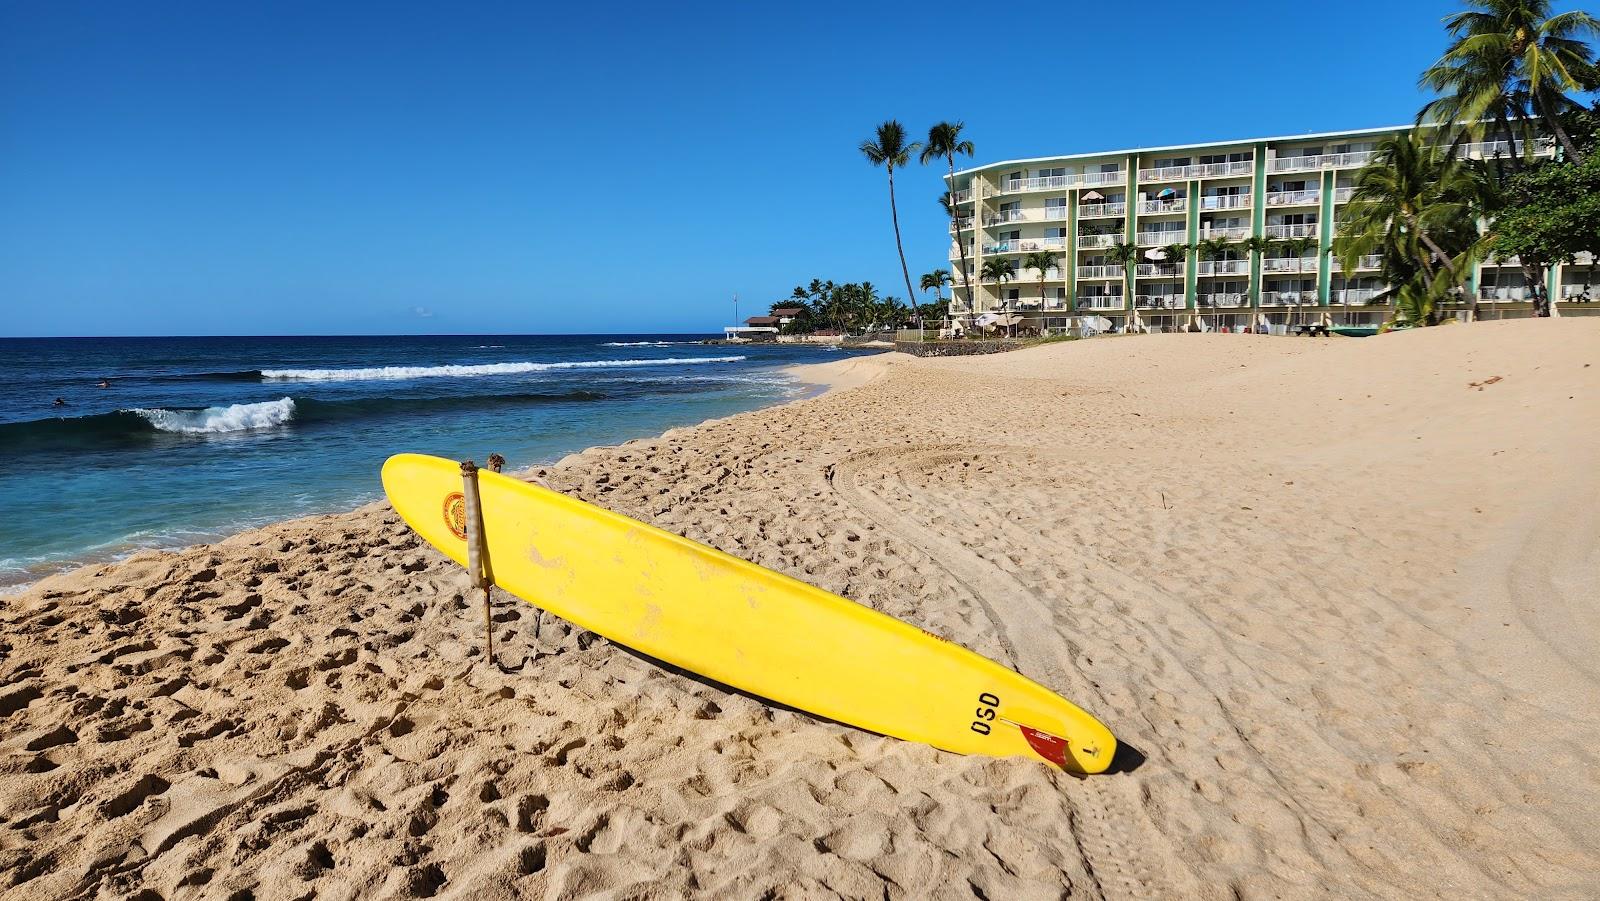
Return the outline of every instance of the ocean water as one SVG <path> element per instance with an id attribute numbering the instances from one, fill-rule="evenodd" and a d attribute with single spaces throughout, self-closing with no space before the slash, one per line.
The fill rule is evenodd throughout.
<path id="1" fill-rule="evenodd" d="M 555 461 L 567 453 L 792 399 L 809 390 L 781 373 L 783 365 L 838 359 L 846 350 L 788 345 L 731 347 L 698 343 L 701 336 L 508 336 L 70 339 L 0 339 L 0 586 L 22 583 L 73 564 L 114 558 L 141 548 L 182 546 L 298 515 L 347 509 L 380 497 L 379 468 L 388 455 L 405 450 L 484 462 L 492 451 L 506 456 L 508 471 Z"/>

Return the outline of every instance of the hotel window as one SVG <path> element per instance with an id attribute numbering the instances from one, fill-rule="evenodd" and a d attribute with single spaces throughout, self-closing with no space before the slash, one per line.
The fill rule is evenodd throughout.
<path id="1" fill-rule="evenodd" d="M 1067 174 L 1065 167 L 1056 167 L 1054 168 L 1047 168 L 1038 170 L 1038 176 L 1042 178 L 1059 177 L 1063 177 Z"/>
<path id="2" fill-rule="evenodd" d="M 1049 227 L 1045 229 L 1045 237 L 1050 238 L 1062 238 L 1066 237 L 1066 229 L 1062 227 Z"/>
<path id="3" fill-rule="evenodd" d="M 1158 158 L 1153 161 L 1152 168 L 1170 168 L 1186 166 L 1190 164 L 1190 157 L 1172 157 L 1170 158 Z"/>
<path id="4" fill-rule="evenodd" d="M 1067 198 L 1055 197 L 1045 199 L 1045 206 L 1047 209 L 1056 208 L 1064 209 L 1067 205 Z"/>

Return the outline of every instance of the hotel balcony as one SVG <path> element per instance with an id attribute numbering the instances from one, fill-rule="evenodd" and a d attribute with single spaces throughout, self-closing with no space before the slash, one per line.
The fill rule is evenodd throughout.
<path id="1" fill-rule="evenodd" d="M 1200 178 L 1237 177 L 1252 175 L 1254 171 L 1254 161 L 1228 162 L 1200 164 L 1181 166 L 1139 169 L 1138 176 L 1141 182 L 1177 181 Z"/>
<path id="2" fill-rule="evenodd" d="M 1116 202 L 1080 204 L 1078 210 L 1079 218 L 1093 218 L 1118 217 L 1126 215 L 1127 207 L 1126 202 Z"/>
<path id="3" fill-rule="evenodd" d="M 1378 270 L 1382 268 L 1382 254 L 1372 254 L 1359 257 L 1355 262 L 1355 271 L 1369 270 Z M 1346 271 L 1341 268 L 1341 272 Z"/>
<path id="4" fill-rule="evenodd" d="M 1020 209 L 999 210 L 999 212 L 985 217 L 984 223 L 986 227 L 1013 222 L 1023 222 L 1032 220 L 1031 211 Z"/>
<path id="5" fill-rule="evenodd" d="M 1247 275 L 1250 271 L 1250 265 L 1248 260 L 1239 259 L 1235 260 L 1203 260 L 1198 263 L 1197 274 L 1201 276 L 1236 275 Z"/>
<path id="6" fill-rule="evenodd" d="M 1350 186 L 1345 187 L 1336 187 L 1334 190 L 1334 201 L 1337 203 L 1346 203 L 1350 201 L 1354 194 L 1355 188 Z"/>
<path id="7" fill-rule="evenodd" d="M 1168 199 L 1143 200 L 1139 202 L 1139 213 L 1146 214 L 1181 213 L 1188 209 L 1187 198 L 1179 197 Z"/>
<path id="8" fill-rule="evenodd" d="M 1312 205 L 1319 204 L 1321 197 L 1321 190 L 1303 190 L 1299 191 L 1279 191 L 1269 192 L 1266 196 L 1266 202 L 1269 207 Z"/>
<path id="9" fill-rule="evenodd" d="M 1137 277 L 1154 278 L 1164 278 L 1183 277 L 1185 264 L 1180 262 L 1172 265 L 1161 263 L 1140 263 L 1135 265 L 1135 273 Z"/>
<path id="10" fill-rule="evenodd" d="M 1136 295 L 1134 299 L 1135 308 L 1143 310 L 1179 310 L 1186 309 L 1186 302 L 1184 296 L 1180 294 L 1173 295 Z"/>
<path id="11" fill-rule="evenodd" d="M 1294 291 L 1280 292 L 1269 291 L 1260 293 L 1260 306 L 1265 307 L 1316 306 L 1318 302 L 1316 291 Z"/>
<path id="12" fill-rule="evenodd" d="M 1352 306 L 1366 305 L 1370 304 L 1382 293 L 1383 289 L 1343 289 L 1330 292 L 1330 303 L 1339 305 Z"/>
<path id="13" fill-rule="evenodd" d="M 1093 249 L 1108 248 L 1123 240 L 1125 236 L 1120 233 L 1097 234 L 1093 233 L 1083 234 L 1078 235 L 1077 245 L 1078 249 Z"/>
<path id="14" fill-rule="evenodd" d="M 1351 153 L 1280 157 L 1271 160 L 1268 165 L 1268 171 L 1272 173 L 1316 171 L 1335 168 L 1353 168 L 1365 165 L 1374 156 L 1371 150 Z"/>
<path id="15" fill-rule="evenodd" d="M 1242 293 L 1210 293 L 1197 295 L 1197 306 L 1201 308 L 1226 309 L 1233 309 L 1246 307 L 1250 306 L 1249 295 Z"/>
<path id="16" fill-rule="evenodd" d="M 967 230 L 973 227 L 973 217 L 965 217 L 954 220 L 949 230 L 953 234 L 959 230 Z"/>
<path id="17" fill-rule="evenodd" d="M 1516 286 L 1512 287 L 1484 287 L 1479 289 L 1479 296 L 1481 300 L 1490 301 L 1526 301 L 1531 299 L 1532 293 L 1526 286 Z"/>
<path id="18" fill-rule="evenodd" d="M 1456 152 L 1458 156 L 1473 159 L 1507 158 L 1512 155 L 1524 156 L 1527 150 L 1526 141 L 1517 141 L 1513 144 L 1503 140 L 1472 143 L 1460 145 Z M 1552 156 L 1554 152 L 1554 145 L 1547 146 L 1535 143 L 1533 150 L 1534 156 Z"/>
<path id="19" fill-rule="evenodd" d="M 953 192 L 951 196 L 952 201 L 958 204 L 973 201 L 974 193 L 973 189 L 969 188 L 964 190 Z"/>
<path id="20" fill-rule="evenodd" d="M 1141 246 L 1149 246 L 1162 247 L 1177 243 L 1186 243 L 1186 232 L 1182 230 L 1162 231 L 1140 232 L 1137 237 L 1137 243 Z"/>
<path id="21" fill-rule="evenodd" d="M 1120 310 L 1124 308 L 1124 298 L 1120 295 L 1113 296 L 1107 295 L 1078 295 L 1075 305 L 1079 310 Z"/>
<path id="22" fill-rule="evenodd" d="M 962 255 L 961 250 L 959 245 L 953 243 L 949 246 L 948 259 L 955 260 L 959 260 Z M 970 243 L 966 248 L 966 255 L 970 256 L 974 254 L 974 247 Z"/>
<path id="23" fill-rule="evenodd" d="M 1519 256 L 1514 255 L 1506 257 L 1492 257 L 1484 261 L 1483 266 L 1520 267 L 1520 260 Z"/>
<path id="24" fill-rule="evenodd" d="M 1120 265 L 1081 265 L 1076 268 L 1076 275 L 1078 279 L 1119 279 L 1125 276 L 1125 268 Z"/>
<path id="25" fill-rule="evenodd" d="M 1296 258 L 1267 257 L 1262 260 L 1263 270 L 1270 273 L 1316 273 L 1318 269 L 1318 260 L 1316 256 Z"/>
<path id="26" fill-rule="evenodd" d="M 1127 174 L 1125 170 L 1119 170 L 1104 172 L 1090 172 L 1069 176 L 1070 186 L 1076 187 L 1080 186 L 1085 187 L 1114 186 L 1126 184 Z"/>
<path id="27" fill-rule="evenodd" d="M 1067 240 L 1063 237 L 1041 237 L 1035 238 L 1014 239 L 984 245 L 984 254 L 1025 253 L 1047 250 L 1065 250 Z"/>
<path id="28" fill-rule="evenodd" d="M 1200 199 L 1200 210 L 1205 211 L 1236 209 L 1246 209 L 1253 206 L 1253 199 L 1249 193 L 1243 194 L 1221 195 L 1203 195 Z"/>
<path id="29" fill-rule="evenodd" d="M 1251 229 L 1247 226 L 1221 228 L 1217 227 L 1207 227 L 1202 224 L 1200 232 L 1200 239 L 1210 238 L 1214 239 L 1243 240 L 1251 236 Z"/>
<path id="30" fill-rule="evenodd" d="M 1068 208 L 1064 205 L 1044 206 L 1042 219 L 1046 221 L 1061 221 L 1068 218 Z"/>
<path id="31" fill-rule="evenodd" d="M 1306 224 L 1291 224 L 1269 225 L 1265 226 L 1265 235 L 1270 238 L 1286 239 L 1317 236 L 1320 227 L 1316 222 Z"/>
<path id="32" fill-rule="evenodd" d="M 1051 190 L 1063 190 L 1067 188 L 1069 176 L 1047 176 L 1009 179 L 1001 181 L 999 186 L 1002 193 L 1012 193 Z"/>

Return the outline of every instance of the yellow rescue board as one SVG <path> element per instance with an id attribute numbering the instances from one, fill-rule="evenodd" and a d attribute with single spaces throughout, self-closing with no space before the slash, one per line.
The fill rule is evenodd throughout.
<path id="1" fill-rule="evenodd" d="M 964 754 L 1041 757 L 1075 772 L 1098 773 L 1109 767 L 1117 745 L 1112 733 L 1088 713 L 1033 681 L 975 653 L 844 598 L 633 519 L 514 478 L 482 470 L 479 481 L 489 571 L 496 585 L 535 605 L 627 647 L 761 697 L 871 731 Z M 461 565 L 467 564 L 462 476 L 456 461 L 403 453 L 387 460 L 382 471 L 383 485 L 396 511 L 426 540 Z"/>

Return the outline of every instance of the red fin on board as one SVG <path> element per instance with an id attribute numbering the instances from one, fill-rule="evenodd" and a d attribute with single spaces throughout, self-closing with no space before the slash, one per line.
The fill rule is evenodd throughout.
<path id="1" fill-rule="evenodd" d="M 1020 730 L 1032 749 L 1043 758 L 1064 768 L 1068 765 L 1067 760 L 1068 745 L 1065 739 L 1060 737 L 1019 725 Z"/>

